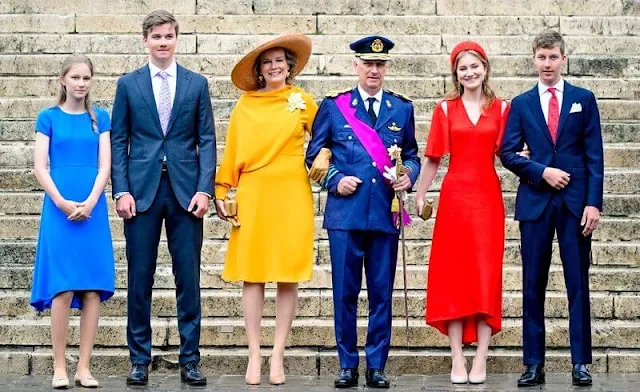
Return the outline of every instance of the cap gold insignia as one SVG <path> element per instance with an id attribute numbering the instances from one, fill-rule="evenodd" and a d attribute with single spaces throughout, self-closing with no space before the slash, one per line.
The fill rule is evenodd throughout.
<path id="1" fill-rule="evenodd" d="M 398 128 L 395 122 L 393 122 L 392 125 L 388 126 L 388 130 L 389 129 L 394 132 L 398 132 L 402 129 L 399 127 Z"/>
<path id="2" fill-rule="evenodd" d="M 357 99 L 353 99 L 351 103 L 352 106 L 356 106 L 358 104 L 358 100 Z"/>
<path id="3" fill-rule="evenodd" d="M 382 52 L 384 46 L 383 42 L 379 39 L 376 39 L 372 42 L 371 47 L 372 51 L 376 53 Z"/>

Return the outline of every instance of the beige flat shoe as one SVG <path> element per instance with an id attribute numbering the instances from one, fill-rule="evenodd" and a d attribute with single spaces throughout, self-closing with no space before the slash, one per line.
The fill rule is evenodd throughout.
<path id="1" fill-rule="evenodd" d="M 52 388 L 55 389 L 65 389 L 69 388 L 69 381 L 68 377 L 64 376 L 65 377 L 53 377 L 52 382 Z"/>
<path id="2" fill-rule="evenodd" d="M 95 378 L 91 377 L 93 376 L 79 377 L 77 373 L 74 378 L 76 386 L 81 386 L 85 388 L 97 388 L 99 387 L 99 383 Z"/>

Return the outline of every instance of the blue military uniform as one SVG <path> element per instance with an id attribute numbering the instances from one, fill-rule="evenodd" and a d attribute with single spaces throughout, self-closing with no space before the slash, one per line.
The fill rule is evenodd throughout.
<path id="1" fill-rule="evenodd" d="M 306 162 L 310 167 L 321 148 L 329 148 L 332 153 L 332 161 L 323 185 L 328 191 L 323 227 L 328 230 L 331 256 L 336 340 L 341 368 L 358 368 L 356 317 L 358 296 L 361 286 L 363 264 L 365 269 L 369 301 L 369 316 L 368 331 L 365 348 L 368 369 L 384 369 L 390 345 L 392 313 L 391 309 L 393 285 L 396 267 L 399 230 L 394 223 L 391 208 L 394 192 L 381 174 L 376 164 L 364 147 L 336 105 L 335 99 L 342 94 L 349 94 L 351 107 L 356 109 L 356 117 L 375 130 L 387 148 L 396 145 L 402 148 L 403 163 L 410 171 L 408 175 L 413 185 L 419 174 L 420 164 L 415 136 L 414 109 L 410 100 L 398 94 L 383 89 L 377 121 L 373 122 L 368 113 L 358 88 L 348 91 L 330 94 L 322 101 L 313 125 L 312 136 L 306 155 Z M 337 190 L 338 183 L 345 176 L 354 176 L 363 181 L 350 196 L 341 196 Z M 379 37 L 368 37 L 359 41 L 370 42 Z"/>

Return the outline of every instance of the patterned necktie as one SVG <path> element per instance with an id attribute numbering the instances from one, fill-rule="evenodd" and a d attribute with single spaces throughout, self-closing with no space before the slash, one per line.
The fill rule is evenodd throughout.
<path id="1" fill-rule="evenodd" d="M 370 119 L 373 126 L 375 126 L 375 125 L 377 121 L 377 117 L 374 110 L 374 103 L 376 102 L 376 98 L 374 97 L 371 97 L 367 98 L 368 103 L 369 101 L 368 114 Z"/>
<path id="2" fill-rule="evenodd" d="M 548 126 L 551 137 L 554 143 L 556 142 L 559 122 L 559 105 L 557 97 L 555 93 L 556 89 L 557 88 L 551 87 L 547 89 L 551 94 L 551 98 L 549 102 L 548 113 Z"/>
<path id="3" fill-rule="evenodd" d="M 169 85 L 167 79 L 169 75 L 167 72 L 162 71 L 157 74 L 162 80 L 159 93 L 159 103 L 158 107 L 159 111 L 159 118 L 163 133 L 166 135 L 169 122 L 171 114 L 171 97 Z"/>

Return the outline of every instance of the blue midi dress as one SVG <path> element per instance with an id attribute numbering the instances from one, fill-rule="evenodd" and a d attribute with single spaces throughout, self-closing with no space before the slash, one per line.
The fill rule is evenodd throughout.
<path id="1" fill-rule="evenodd" d="M 70 221 L 64 213 L 58 209 L 50 197 L 45 194 L 43 205 L 33 273 L 31 304 L 39 312 L 51 307 L 53 298 L 60 293 L 73 290 L 74 296 L 70 307 L 82 309 L 81 295 L 83 291 L 98 291 L 101 301 L 109 299 L 115 291 L 115 274 L 114 255 L 108 216 L 107 202 L 103 192 L 92 212 L 90 218 L 83 221 Z M 99 108 L 94 108 L 99 129 L 93 130 L 89 113 L 71 114 L 56 106 L 42 110 L 39 114 L 36 123 L 36 131 L 49 137 L 49 152 L 50 174 L 60 193 L 65 199 L 78 202 L 84 201 L 90 194 L 98 173 L 99 134 L 110 131 L 111 127 L 108 112 Z"/>

